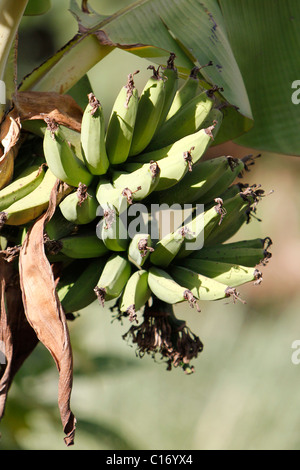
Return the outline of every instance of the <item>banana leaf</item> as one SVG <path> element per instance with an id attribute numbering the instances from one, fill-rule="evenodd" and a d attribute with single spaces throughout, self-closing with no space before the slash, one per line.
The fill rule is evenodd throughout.
<path id="1" fill-rule="evenodd" d="M 215 84 L 224 89 L 222 94 L 224 101 L 231 104 L 226 110 L 224 122 L 233 123 L 222 128 L 227 130 L 217 138 L 221 142 L 241 135 L 253 125 L 252 115 L 244 83 L 230 46 L 220 8 L 215 0 L 207 0 L 205 4 L 194 0 L 140 0 L 110 16 L 99 15 L 89 7 L 89 13 L 83 12 L 76 0 L 71 0 L 70 9 L 78 23 L 79 33 L 63 48 L 25 78 L 20 86 L 20 90 L 30 90 L 66 92 L 97 63 L 116 47 L 148 59 L 159 65 L 166 65 L 170 52 L 176 53 L 176 66 L 181 77 L 187 77 L 195 64 L 201 66 L 212 60 L 214 66 L 203 69 L 202 74 L 204 79 L 211 84 Z M 78 61 L 79 55 L 83 59 Z"/>
<path id="2" fill-rule="evenodd" d="M 300 45 L 300 2 L 296 0 L 219 0 L 226 25 L 232 49 L 242 74 L 249 98 L 254 118 L 254 127 L 235 142 L 239 144 L 271 152 L 300 156 L 299 128 L 300 124 L 300 105 L 293 102 L 293 94 L 297 94 L 297 89 L 292 88 L 293 83 L 300 79 L 300 61 L 299 57 Z M 300 89 L 300 82 L 296 88 Z"/>
<path id="3" fill-rule="evenodd" d="M 240 144 L 261 150 L 292 155 L 300 155 L 298 139 L 299 108 L 292 101 L 294 90 L 292 86 L 299 76 L 300 61 L 296 59 L 300 44 L 300 31 L 297 27 L 300 17 L 300 2 L 296 0 L 198 0 L 139 0 L 109 16 L 96 12 L 89 7 L 82 8 L 77 0 L 70 0 L 70 10 L 78 24 L 79 34 L 56 54 L 26 77 L 21 85 L 21 90 L 29 89 L 66 92 L 96 64 L 116 47 L 148 59 L 157 64 L 165 65 L 171 51 L 176 54 L 176 65 L 181 77 L 186 77 L 194 65 L 203 65 L 212 59 L 214 66 L 205 68 L 201 72 L 207 82 L 223 87 L 224 111 L 225 119 L 215 144 L 233 140 Z"/>

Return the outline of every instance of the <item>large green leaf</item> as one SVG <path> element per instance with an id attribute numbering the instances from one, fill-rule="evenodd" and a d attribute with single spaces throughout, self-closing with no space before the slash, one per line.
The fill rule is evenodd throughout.
<path id="1" fill-rule="evenodd" d="M 226 125 L 227 132 L 222 134 L 222 141 L 237 137 L 252 126 L 252 115 L 245 87 L 228 39 L 225 25 L 217 0 L 206 0 L 205 3 L 195 0 L 140 0 L 110 16 L 104 16 L 93 11 L 89 14 L 83 12 L 75 0 L 71 0 L 70 9 L 78 21 L 80 34 L 54 56 L 44 63 L 23 81 L 20 89 L 49 90 L 65 92 L 95 64 L 116 47 L 147 58 L 157 64 L 165 65 L 171 51 L 176 54 L 176 65 L 182 77 L 187 77 L 194 64 L 203 65 L 212 59 L 214 66 L 203 69 L 203 77 L 210 83 L 224 88 L 223 98 L 233 106 L 225 116 L 225 123 L 233 118 L 232 125 Z M 99 48 L 94 44 L 97 37 Z"/>
<path id="2" fill-rule="evenodd" d="M 300 79 L 300 62 L 299 58 L 300 46 L 300 0 L 219 0 L 227 27 L 231 46 L 243 76 L 250 101 L 254 119 L 254 127 L 247 133 L 236 141 L 237 143 L 259 149 L 283 154 L 300 155 L 300 140 L 299 136 L 300 120 L 300 105 L 292 103 L 292 95 L 296 90 L 292 88 L 293 82 Z"/>

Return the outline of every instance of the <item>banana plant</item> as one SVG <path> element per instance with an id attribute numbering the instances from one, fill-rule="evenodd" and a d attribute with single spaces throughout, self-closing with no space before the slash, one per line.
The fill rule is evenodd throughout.
<path id="1" fill-rule="evenodd" d="M 295 123 L 298 117 L 297 102 L 292 99 L 298 76 L 297 63 L 294 59 L 300 39 L 297 24 L 299 5 L 297 1 L 280 2 L 276 5 L 270 0 L 240 2 L 236 0 L 208 0 L 201 2 L 194 0 L 181 0 L 175 4 L 170 0 L 139 0 L 109 16 L 105 16 L 92 10 L 85 1 L 79 4 L 77 0 L 70 0 L 70 10 L 78 24 L 78 34 L 53 56 L 27 76 L 20 85 L 19 90 L 53 91 L 65 94 L 96 64 L 117 47 L 160 64 L 165 63 L 170 50 L 175 53 L 177 66 L 182 77 L 187 77 L 193 65 L 203 65 L 212 59 L 214 66 L 202 69 L 201 73 L 206 81 L 224 88 L 223 97 L 232 106 L 226 107 L 224 123 L 215 144 L 235 138 L 238 143 L 263 150 L 286 154 L 299 155 L 299 148 Z M 6 32 L 6 40 L 1 42 L 1 72 L 2 80 L 9 49 L 28 1 L 17 2 L 18 8 L 13 11 L 12 24 Z M 48 10 L 50 1 L 36 2 L 31 0 L 27 8 L 28 14 L 41 13 Z M 1 8 L 2 14 L 11 2 L 3 0 Z M 274 99 L 280 111 L 273 113 Z"/>
<path id="2" fill-rule="evenodd" d="M 204 214 L 193 214 L 173 243 L 168 243 L 158 234 L 152 245 L 162 250 L 145 261 L 142 281 L 130 271 L 137 267 L 128 256 L 128 237 L 117 238 L 124 223 L 122 210 L 115 208 L 116 194 L 127 200 L 126 207 L 143 199 L 146 207 L 152 201 L 165 201 L 165 191 L 182 181 L 183 187 L 180 197 L 191 189 L 189 174 L 210 145 L 234 140 L 265 150 L 296 154 L 296 131 L 288 125 L 296 107 L 287 115 L 282 97 L 277 99 L 284 114 L 270 112 L 275 104 L 263 87 L 265 78 L 278 69 L 262 61 L 262 71 L 258 81 L 253 61 L 263 60 L 256 55 L 264 45 L 261 12 L 270 7 L 270 0 L 259 2 L 259 20 L 252 6 L 256 1 L 218 0 L 139 0 L 109 16 L 96 12 L 84 1 L 70 0 L 70 11 L 79 31 L 56 53 L 16 84 L 15 64 L 18 48 L 17 31 L 23 15 L 36 15 L 46 13 L 51 5 L 50 0 L 21 0 L 13 2 L 1 0 L 0 21 L 0 78 L 7 94 L 1 109 L 0 139 L 3 147 L 0 159 L 0 187 L 11 193 L 10 179 L 28 177 L 26 163 L 40 151 L 44 158 L 38 173 L 47 169 L 41 183 L 35 188 L 36 176 L 33 172 L 34 190 L 28 194 L 18 190 L 20 199 L 0 212 L 0 229 L 4 231 L 0 255 L 0 338 L 4 338 L 7 360 L 5 370 L 0 369 L 0 420 L 3 415 L 7 393 L 15 373 L 40 340 L 49 350 L 59 370 L 58 401 L 66 445 L 73 445 L 76 420 L 70 408 L 73 362 L 67 321 L 77 309 L 67 312 L 57 293 L 67 267 L 74 273 L 85 271 L 90 262 L 86 254 L 84 264 L 77 265 L 75 256 L 65 253 L 68 238 L 85 248 L 91 231 L 95 239 L 95 210 L 88 220 L 86 233 L 67 215 L 94 193 L 94 209 L 103 187 L 106 206 L 101 225 L 103 273 L 109 272 L 108 278 L 100 278 L 93 291 L 88 292 L 88 303 L 97 295 L 101 304 L 119 299 L 130 280 L 119 316 L 136 322 L 135 304 L 144 306 L 144 322 L 129 329 L 128 335 L 137 346 L 140 355 L 160 353 L 167 360 L 168 368 L 180 366 L 187 374 L 194 370 L 190 363 L 204 349 L 200 339 L 192 334 L 184 321 L 175 318 L 171 305 L 185 301 L 199 312 L 198 301 L 231 298 L 241 300 L 235 288 L 249 281 L 261 282 L 261 272 L 242 265 L 238 271 L 233 263 L 197 261 L 184 265 L 192 244 L 196 253 L 201 249 L 196 242 L 203 238 L 208 247 L 227 242 L 244 224 L 248 224 L 265 192 L 259 187 L 233 183 L 242 170 L 249 170 L 248 157 L 239 162 L 232 158 L 218 160 L 222 169 L 209 166 L 194 186 L 193 202 L 206 204 Z M 131 162 L 118 168 L 110 166 L 102 107 L 92 92 L 87 76 L 88 71 L 116 48 L 150 60 L 153 75 L 146 85 L 136 106 L 129 148 L 122 160 L 139 156 L 141 163 Z M 165 123 L 160 120 L 167 95 L 165 82 L 159 71 L 175 57 L 178 76 L 184 79 L 197 67 L 202 88 L 193 106 L 200 109 L 201 120 L 196 126 L 189 105 L 180 107 L 178 120 L 170 118 L 170 125 L 175 122 L 174 133 L 167 132 L 170 141 L 161 143 L 159 132 Z M 283 6 L 279 13 L 274 13 L 274 25 L 283 28 L 287 20 L 293 22 L 298 13 Z M 259 31 L 249 46 L 244 31 L 251 31 L 251 21 L 256 22 Z M 57 234 L 59 225 L 65 233 L 50 240 L 47 228 L 50 222 Z M 67 285 L 82 290 L 81 301 L 86 290 L 86 281 L 76 284 L 80 276 Z M 287 75 L 279 72 L 271 94 L 277 93 L 277 86 Z M 235 273 L 237 277 L 231 286 L 224 282 Z M 62 199 L 68 210 L 57 212 Z M 189 115 L 193 126 L 181 126 Z M 249 60 L 244 51 L 247 43 L 252 54 Z M 192 271 L 202 264 L 205 274 Z M 297 33 L 293 30 L 284 37 L 292 39 Z M 246 248 L 246 252 L 258 243 L 255 239 Z M 17 155 L 24 154 L 25 169 Z M 151 292 L 153 305 L 147 304 Z M 148 122 L 150 111 L 156 115 Z M 109 179 L 103 186 L 102 175 Z M 118 124 L 115 132 L 124 132 Z M 178 277 L 172 278 L 172 266 Z M 288 72 L 295 72 L 292 64 Z M 289 135 L 289 146 L 284 142 Z M 272 41 L 265 48 L 271 49 Z"/>

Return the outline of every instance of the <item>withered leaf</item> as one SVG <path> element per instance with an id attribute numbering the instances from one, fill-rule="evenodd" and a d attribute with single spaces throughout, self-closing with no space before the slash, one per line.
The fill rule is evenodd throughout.
<path id="1" fill-rule="evenodd" d="M 3 254 L 0 254 L 0 345 L 1 343 L 0 354 L 1 359 L 0 364 L 0 421 L 4 414 L 5 407 L 8 391 L 15 375 L 24 361 L 31 353 L 38 343 L 38 339 L 34 331 L 27 321 L 24 312 L 18 274 L 15 271 L 12 264 L 6 261 Z"/>
<path id="2" fill-rule="evenodd" d="M 20 116 L 21 121 L 28 120 L 45 120 L 45 118 L 49 118 L 59 124 L 74 130 L 80 132 L 81 128 L 81 123 L 83 112 L 81 108 L 71 96 L 66 94 L 62 95 L 58 93 L 53 92 L 23 91 L 15 93 L 13 98 L 15 106 Z"/>
<path id="3" fill-rule="evenodd" d="M 4 158 L 7 153 L 16 146 L 19 140 L 21 131 L 21 126 L 20 117 L 17 109 L 13 108 L 5 117 L 1 124 L 0 131 L 0 140 L 3 147 L 3 154 L 1 158 Z M 15 154 L 16 156 L 16 149 Z"/>
<path id="4" fill-rule="evenodd" d="M 55 282 L 52 270 L 44 250 L 44 226 L 51 218 L 54 213 L 59 195 L 61 184 L 58 180 L 52 191 L 48 209 L 34 224 L 28 233 L 21 248 L 19 260 L 20 281 L 25 313 L 29 323 L 35 331 L 38 338 L 50 352 L 55 362 L 59 372 L 58 393 L 58 403 L 64 431 L 66 435 L 65 442 L 68 446 L 74 443 L 76 420 L 70 409 L 70 401 L 73 378 L 73 362 L 71 345 L 66 318 L 55 289 Z"/>

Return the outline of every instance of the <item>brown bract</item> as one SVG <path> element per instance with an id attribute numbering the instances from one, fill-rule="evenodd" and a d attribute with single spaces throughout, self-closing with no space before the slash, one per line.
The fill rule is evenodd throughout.
<path id="1" fill-rule="evenodd" d="M 19 259 L 20 282 L 25 313 L 29 323 L 34 330 L 38 338 L 50 352 L 55 362 L 59 372 L 58 395 L 58 403 L 64 431 L 66 435 L 65 442 L 68 446 L 74 443 L 76 420 L 70 408 L 70 400 L 73 378 L 73 365 L 72 352 L 66 318 L 55 289 L 56 285 L 52 269 L 45 254 L 44 243 L 44 226 L 51 219 L 56 207 L 56 202 L 63 190 L 61 183 L 58 180 L 52 191 L 47 212 L 36 221 L 28 233 L 22 246 Z"/>
<path id="2" fill-rule="evenodd" d="M 58 93 L 53 92 L 23 91 L 22 92 L 18 92 L 13 96 L 15 106 L 20 116 L 21 121 L 30 120 L 45 120 L 45 118 L 49 118 L 59 124 L 74 130 L 80 132 L 81 128 L 81 123 L 83 112 L 81 108 L 71 96 L 66 94 L 62 95 Z"/>
<path id="3" fill-rule="evenodd" d="M 1 343 L 0 354 L 2 365 L 0 362 L 0 421 L 4 414 L 7 395 L 11 384 L 16 373 L 25 360 L 31 353 L 37 344 L 38 339 L 34 331 L 29 324 L 24 313 L 22 298 L 18 276 L 11 263 L 6 260 L 4 254 L 0 252 L 0 339 Z"/>

